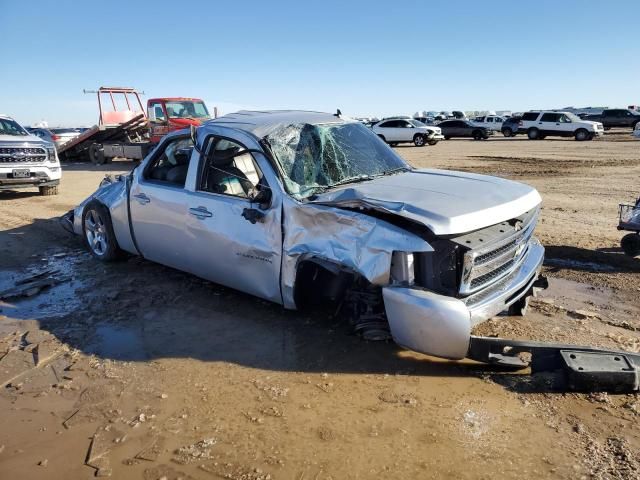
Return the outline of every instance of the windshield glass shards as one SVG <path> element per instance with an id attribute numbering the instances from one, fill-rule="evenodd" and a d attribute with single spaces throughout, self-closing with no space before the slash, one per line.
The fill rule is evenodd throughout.
<path id="1" fill-rule="evenodd" d="M 377 176 L 393 173 L 411 168 L 391 149 L 387 146 L 369 129 L 359 123 L 342 123 L 338 124 L 294 124 L 278 126 L 265 139 L 285 175 L 285 183 L 288 193 L 300 199 L 336 186 L 368 180 Z"/>

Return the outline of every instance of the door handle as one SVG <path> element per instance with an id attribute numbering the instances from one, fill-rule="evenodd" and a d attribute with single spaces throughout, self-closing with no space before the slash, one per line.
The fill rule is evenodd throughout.
<path id="1" fill-rule="evenodd" d="M 189 208 L 189 213 L 199 219 L 209 218 L 213 216 L 213 213 L 209 211 L 204 207 L 200 206 L 196 208 Z"/>
<path id="2" fill-rule="evenodd" d="M 144 194 L 145 193 L 135 194 L 134 197 L 142 205 L 150 203 L 151 199 Z"/>

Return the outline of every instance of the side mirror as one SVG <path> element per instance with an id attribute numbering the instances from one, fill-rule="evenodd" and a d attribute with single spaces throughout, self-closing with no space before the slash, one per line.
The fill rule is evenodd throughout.
<path id="1" fill-rule="evenodd" d="M 265 210 L 270 206 L 272 198 L 272 193 L 270 188 L 263 187 L 261 190 L 254 190 L 252 195 L 250 195 L 249 199 L 251 203 L 257 203 L 261 209 Z"/>

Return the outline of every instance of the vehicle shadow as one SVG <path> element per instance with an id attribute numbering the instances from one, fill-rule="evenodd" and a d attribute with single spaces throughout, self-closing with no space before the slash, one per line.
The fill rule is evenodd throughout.
<path id="1" fill-rule="evenodd" d="M 400 374 L 441 377 L 478 377 L 491 374 L 512 391 L 525 391 L 530 385 L 523 375 L 513 375 L 511 371 L 466 360 L 458 362 L 439 359 L 404 350 L 392 342 L 367 342 L 352 334 L 348 323 L 341 317 L 325 311 L 302 312 L 284 310 L 281 306 L 211 283 L 188 274 L 135 257 L 108 264 L 100 263 L 80 247 L 80 241 L 69 234 L 69 240 L 39 251 L 36 258 L 30 258 L 21 268 L 0 268 L 0 291 L 5 291 L 31 276 L 43 272 L 56 280 L 53 285 L 21 298 L 7 299 L 0 304 L 4 317 L 0 317 L 0 326 L 10 324 L 12 329 L 23 320 L 37 320 L 41 329 L 49 332 L 68 347 L 104 359 L 138 362 L 167 358 L 190 358 L 205 362 L 225 362 L 262 370 L 302 372 Z M 33 224 L 8 231 L 10 235 L 19 235 L 27 245 L 42 229 Z M 38 221 L 51 225 L 52 219 Z"/>
<path id="2" fill-rule="evenodd" d="M 27 189 L 5 190 L 0 190 L 0 201 L 4 200 L 8 200 L 23 199 L 32 197 L 36 196 L 40 196 L 40 194 L 36 187 L 32 187 Z"/>

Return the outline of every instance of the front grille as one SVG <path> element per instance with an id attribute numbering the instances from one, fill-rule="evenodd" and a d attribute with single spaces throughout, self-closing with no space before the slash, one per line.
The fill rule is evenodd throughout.
<path id="1" fill-rule="evenodd" d="M 529 215 L 519 229 L 514 229 L 513 234 L 499 241 L 481 249 L 471 250 L 465 253 L 464 257 L 462 279 L 460 287 L 460 295 L 467 295 L 476 292 L 509 274 L 518 266 L 526 254 L 537 221 L 538 213 L 536 210 L 533 215 Z"/>
<path id="2" fill-rule="evenodd" d="M 39 147 L 0 147 L 0 163 L 33 163 L 46 161 L 47 155 L 45 148 Z"/>

